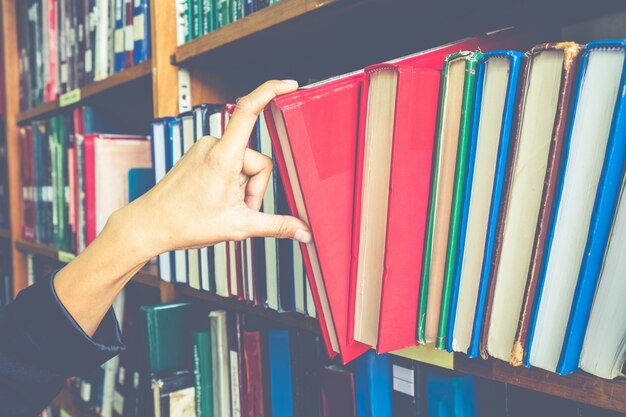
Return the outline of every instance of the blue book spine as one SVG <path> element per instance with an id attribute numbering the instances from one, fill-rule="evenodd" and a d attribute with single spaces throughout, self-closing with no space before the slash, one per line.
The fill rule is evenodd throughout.
<path id="1" fill-rule="evenodd" d="M 133 18 L 134 36 L 133 63 L 136 64 L 143 62 L 151 57 L 151 30 L 150 21 L 149 0 L 134 0 L 134 14 Z"/>
<path id="2" fill-rule="evenodd" d="M 392 387 L 391 358 L 389 354 L 377 355 L 373 350 L 369 350 L 356 360 L 355 367 L 356 412 L 356 417 L 392 417 Z"/>
<path id="3" fill-rule="evenodd" d="M 255 11 L 255 4 L 254 0 L 243 0 L 244 2 L 244 16 L 247 16 L 251 14 Z"/>
<path id="4" fill-rule="evenodd" d="M 484 54 L 479 70 L 483 67 L 485 62 L 492 56 L 505 56 L 510 59 L 510 72 L 503 114 L 499 148 L 498 149 L 491 203 L 488 222 L 484 255 L 477 298 L 472 336 L 470 345 L 467 354 L 471 359 L 479 356 L 481 331 L 483 325 L 493 258 L 498 221 L 500 216 L 502 199 L 507 168 L 507 163 L 514 121 L 516 113 L 517 91 L 524 58 L 524 54 L 516 51 L 493 51 Z M 456 305 L 460 280 L 462 259 L 460 257 L 456 280 L 454 312 L 456 312 Z M 478 136 L 478 123 L 474 123 L 475 127 L 471 134 Z M 481 98 L 482 96 L 482 83 L 484 79 L 484 68 L 481 81 Z M 465 239 L 463 234 L 463 245 Z M 475 117 L 480 117 L 478 113 Z"/>
<path id="5" fill-rule="evenodd" d="M 561 374 L 568 374 L 577 370 L 586 329 L 590 314 L 597 283 L 601 271 L 622 181 L 626 159 L 626 90 L 626 71 L 623 69 L 621 78 L 618 98 L 615 107 L 607 147 L 606 155 L 598 187 L 584 254 L 576 288 L 564 341 L 559 362 L 557 366 L 557 372 Z M 614 48 L 626 49 L 626 41 L 601 41 L 588 44 L 585 53 L 587 55 L 597 49 Z"/>
<path id="6" fill-rule="evenodd" d="M 293 417 L 293 405 L 292 382 L 290 341 L 288 330 L 268 330 L 268 337 L 269 364 L 270 382 L 270 392 L 272 415 L 283 417 Z"/>
<path id="7" fill-rule="evenodd" d="M 115 0 L 115 16 L 114 45 L 114 72 L 116 73 L 120 71 L 124 68 L 125 54 L 125 46 L 124 37 L 125 27 L 124 4 L 124 0 Z"/>

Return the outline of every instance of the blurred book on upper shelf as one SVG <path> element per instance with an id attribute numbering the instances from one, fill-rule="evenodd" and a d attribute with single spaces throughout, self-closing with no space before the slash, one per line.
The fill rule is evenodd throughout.
<path id="1" fill-rule="evenodd" d="M 149 0 L 89 0 L 27 0 L 17 2 L 17 31 L 19 55 L 20 109 L 24 110 L 57 100 L 59 96 L 105 78 L 124 69 L 151 58 L 150 21 Z"/>

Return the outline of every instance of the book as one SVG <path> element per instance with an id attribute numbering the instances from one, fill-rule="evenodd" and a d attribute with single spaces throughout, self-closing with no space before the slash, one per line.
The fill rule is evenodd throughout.
<path id="1" fill-rule="evenodd" d="M 391 354 L 386 354 L 378 355 L 371 349 L 355 360 L 355 370 L 354 375 L 355 383 L 356 405 L 356 416 L 369 416 L 392 417 L 392 385 L 391 362 Z"/>
<path id="2" fill-rule="evenodd" d="M 193 369 L 191 342 L 191 331 L 190 327 L 193 310 L 192 305 L 187 303 L 168 303 L 141 307 L 141 311 L 145 313 L 148 332 L 150 368 L 151 372 L 177 371 Z"/>
<path id="3" fill-rule="evenodd" d="M 537 291 L 534 315 L 529 334 L 526 363 L 548 370 L 569 373 L 577 369 L 581 348 L 572 348 L 571 343 L 580 344 L 588 316 L 582 312 L 584 299 L 590 304 L 594 292 L 621 183 L 626 156 L 626 143 L 620 138 L 626 127 L 626 119 L 620 114 L 624 112 L 624 102 L 621 98 L 624 85 L 625 42 L 600 42 L 588 45 L 581 61 L 580 80 L 575 91 L 571 128 L 564 153 L 554 210 L 551 230 L 548 235 L 543 264 Z M 584 259 L 584 268 L 591 267 L 590 261 L 596 264 L 591 271 L 582 270 L 582 281 L 578 281 Z M 577 321 L 566 336 L 567 324 L 570 318 Z M 581 285 L 575 295 L 577 283 Z M 559 365 L 561 354 L 564 361 Z"/>
<path id="4" fill-rule="evenodd" d="M 270 329 L 267 336 L 268 340 L 269 364 L 270 387 L 271 399 L 272 415 L 289 417 L 294 415 L 294 405 L 292 393 L 292 359 L 291 355 L 289 334 L 287 330 L 280 330 Z"/>
<path id="5" fill-rule="evenodd" d="M 194 363 L 196 414 L 197 417 L 206 417 L 213 416 L 213 401 L 212 370 L 211 336 L 210 332 L 204 331 L 199 332 L 193 332 L 193 347 Z"/>
<path id="6" fill-rule="evenodd" d="M 145 61 L 151 58 L 151 32 L 150 17 L 149 0 L 134 0 L 133 19 L 133 41 L 134 41 L 132 53 L 133 53 L 133 64 L 135 65 Z"/>
<path id="7" fill-rule="evenodd" d="M 354 374 L 335 365 L 331 365 L 322 368 L 321 373 L 322 413 L 322 417 L 356 417 L 355 386 Z"/>
<path id="8" fill-rule="evenodd" d="M 440 106 L 440 120 L 438 124 L 431 192 L 426 249 L 424 253 L 424 274 L 422 290 L 427 292 L 425 307 L 421 305 L 418 324 L 418 341 L 426 343 L 435 343 L 440 349 L 445 339 L 441 339 L 445 319 L 440 322 L 440 318 L 448 316 L 447 305 L 450 279 L 447 252 L 453 258 L 456 254 L 456 245 L 458 222 L 459 204 L 463 191 L 462 187 L 467 159 L 467 147 L 475 82 L 476 59 L 480 57 L 466 51 L 453 54 L 446 57 L 442 74 L 442 88 Z"/>
<path id="9" fill-rule="evenodd" d="M 585 332 L 579 362 L 581 369 L 596 376 L 609 379 L 618 377 L 624 373 L 624 364 L 626 360 L 626 346 L 623 342 L 626 338 L 626 331 L 623 320 L 615 319 L 626 315 L 626 305 L 623 301 L 623 296 L 626 285 L 626 280 L 623 274 L 625 259 L 623 255 L 626 244 L 626 176 L 624 176 L 620 195 L 612 225 L 611 231 L 603 264 Z M 561 359 L 562 366 L 566 365 L 565 361 Z M 570 326 L 574 325 L 570 318 Z"/>
<path id="10" fill-rule="evenodd" d="M 510 152 L 512 154 L 504 183 L 504 191 L 497 220 L 491 217 L 489 228 L 493 227 L 492 220 L 497 223 L 493 247 L 487 247 L 482 273 L 479 293 L 488 292 L 487 299 L 479 297 L 473 335 L 468 354 L 472 356 L 489 355 L 508 361 L 512 351 L 530 266 L 533 246 L 542 205 L 548 209 L 554 196 L 544 193 L 544 183 L 550 176 L 556 159 L 560 159 L 565 124 L 568 117 L 569 95 L 573 81 L 570 71 L 574 70 L 580 46 L 572 43 L 538 45 L 529 52 L 520 94 L 519 112 Z"/>
<path id="11" fill-rule="evenodd" d="M 114 72 L 119 72 L 124 68 L 125 62 L 125 37 L 126 33 L 125 26 L 126 22 L 125 13 L 126 5 L 125 7 L 126 0 L 113 0 L 115 3 L 115 11 L 114 18 L 115 22 L 114 43 L 114 52 L 115 56 L 114 61 Z"/>
<path id="12" fill-rule="evenodd" d="M 396 355 L 391 355 L 391 377 L 392 391 L 391 395 L 392 413 L 393 416 L 408 416 L 419 415 L 418 412 L 420 404 L 418 391 L 419 383 L 415 378 L 419 378 L 419 365 L 413 360 Z"/>
<path id="13" fill-rule="evenodd" d="M 151 127 L 152 161 L 155 183 L 158 183 L 166 174 L 169 169 L 171 169 L 172 158 L 171 154 L 172 148 L 171 144 L 170 133 L 172 118 L 163 118 L 153 120 Z M 175 273 L 173 269 L 174 258 L 173 260 L 174 253 L 169 252 L 158 255 L 158 265 L 159 277 L 163 280 L 169 282 L 173 282 Z"/>
<path id="14" fill-rule="evenodd" d="M 478 65 L 475 100 L 466 179 L 462 219 L 459 234 L 459 245 L 450 310 L 450 324 L 448 330 L 447 350 L 467 353 L 471 339 L 476 309 L 481 272 L 490 231 L 488 227 L 490 214 L 498 212 L 510 142 L 517 101 L 518 83 L 524 57 L 523 53 L 512 51 L 492 51 L 484 54 Z"/>
<path id="15" fill-rule="evenodd" d="M 361 106 L 362 121 L 357 170 L 353 248 L 352 282 L 356 282 L 356 289 L 350 291 L 351 314 L 354 318 L 352 333 L 355 340 L 374 347 L 379 352 L 387 352 L 413 345 L 415 340 L 420 274 L 420 257 L 405 256 L 408 251 L 421 253 L 424 237 L 439 88 L 440 75 L 436 66 L 422 64 L 423 59 L 416 57 L 411 64 L 388 63 L 366 68 L 366 79 Z M 407 188 L 415 189 L 410 195 L 388 191 Z"/>
<path id="16" fill-rule="evenodd" d="M 152 382 L 153 390 L 155 415 L 162 417 L 179 417 L 196 416 L 195 410 L 194 393 L 194 376 L 192 372 L 186 371 L 160 377 L 156 376 Z"/>
<path id="17" fill-rule="evenodd" d="M 263 366 L 263 343 L 262 336 L 260 331 L 244 331 L 243 336 L 243 351 L 245 367 L 245 374 L 247 377 L 246 391 L 245 395 L 247 399 L 247 417 L 264 417 L 266 405 L 264 402 L 264 397 L 263 393 L 266 388 L 264 384 L 265 379 L 264 375 L 266 371 Z"/>
<path id="18" fill-rule="evenodd" d="M 183 157 L 183 145 L 181 135 L 181 122 L 180 118 L 174 118 L 170 123 L 171 158 L 171 162 L 169 166 L 172 167 Z M 174 250 L 174 274 L 175 282 L 180 283 L 188 283 L 188 276 L 187 255 L 185 250 Z"/>
<path id="19" fill-rule="evenodd" d="M 213 396 L 213 415 L 227 417 L 231 416 L 231 389 L 230 356 L 228 342 L 228 334 L 227 313 L 223 310 L 217 310 L 209 313 L 211 337 L 211 344 L 212 366 L 213 372 L 212 376 Z"/>

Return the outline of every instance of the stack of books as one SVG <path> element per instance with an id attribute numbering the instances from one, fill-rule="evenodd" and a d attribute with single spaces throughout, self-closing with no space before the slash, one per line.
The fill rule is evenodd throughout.
<path id="1" fill-rule="evenodd" d="M 268 6 L 276 3 L 280 0 L 175 0 L 177 11 L 177 32 L 178 46 L 207 34 L 221 27 L 225 26 Z"/>
<path id="2" fill-rule="evenodd" d="M 77 107 L 72 113 L 55 116 L 47 120 L 35 121 L 19 130 L 22 160 L 23 236 L 25 240 L 53 246 L 62 251 L 77 254 L 89 244 L 103 228 L 110 214 L 127 204 L 132 193 L 149 188 L 153 183 L 146 184 L 137 180 L 145 177 L 141 170 L 151 173 L 152 164 L 149 139 L 144 136 L 97 133 L 119 131 L 117 126 L 101 113 L 90 107 Z"/>
<path id="3" fill-rule="evenodd" d="M 186 284 L 193 288 L 213 293 L 225 297 L 232 297 L 281 312 L 294 312 L 314 317 L 316 313 L 311 291 L 304 269 L 304 263 L 300 246 L 289 240 L 280 240 L 272 238 L 255 238 L 237 242 L 226 242 L 198 250 L 183 250 L 160 255 L 158 261 L 160 278 L 166 281 Z M 189 148 L 197 141 L 208 134 L 219 139 L 234 109 L 233 105 L 221 105 L 201 104 L 175 118 L 155 119 L 152 124 L 152 139 L 155 182 L 159 182 Z M 276 167 L 264 197 L 262 211 L 275 214 L 289 214 L 285 192 Z M 250 147 L 271 157 L 272 149 L 265 119 L 261 116 L 249 140 Z"/>
<path id="4" fill-rule="evenodd" d="M 626 41 L 598 41 L 585 46 L 569 42 L 537 45 L 531 35 L 506 29 L 480 38 L 471 38 L 336 77 L 275 99 L 264 112 L 291 210 L 310 224 L 315 242 L 302 246 L 328 353 L 348 362 L 370 349 L 384 353 L 420 343 L 474 357 L 486 356 L 566 374 L 581 368 L 596 375 L 612 379 L 620 373 L 626 356 L 624 320 L 609 319 L 626 315 L 618 294 L 624 286 L 624 235 L 624 171 L 626 152 L 623 88 Z"/>
<path id="5" fill-rule="evenodd" d="M 101 80 L 121 70 L 149 59 L 151 55 L 149 0 L 25 0 L 17 3 L 20 80 L 20 108 L 23 110 L 56 100 L 59 96 L 96 81 Z"/>

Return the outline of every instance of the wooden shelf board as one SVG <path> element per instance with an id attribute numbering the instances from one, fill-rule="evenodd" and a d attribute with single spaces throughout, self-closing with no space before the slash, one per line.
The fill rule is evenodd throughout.
<path id="1" fill-rule="evenodd" d="M 59 253 L 57 249 L 53 247 L 36 243 L 31 242 L 21 239 L 17 239 L 19 240 L 15 240 L 15 247 L 19 250 L 23 252 L 44 256 L 49 258 L 58 260 L 59 256 Z"/>
<path id="2" fill-rule="evenodd" d="M 126 69 L 107 78 L 93 83 L 81 88 L 80 100 L 72 105 L 80 104 L 101 94 L 152 75 L 152 61 L 148 60 Z M 25 124 L 33 120 L 45 118 L 58 112 L 65 107 L 61 107 L 58 100 L 44 104 L 22 112 L 17 115 L 17 123 L 21 125 Z"/>
<path id="3" fill-rule="evenodd" d="M 606 380 L 581 371 L 568 375 L 560 375 L 537 368 L 514 367 L 502 361 L 492 358 L 488 360 L 476 359 L 469 359 L 465 354 L 454 354 L 454 370 L 472 375 L 502 382 L 591 405 L 616 411 L 626 413 L 626 379 Z"/>
<path id="4" fill-rule="evenodd" d="M 11 237 L 11 233 L 9 229 L 0 228 L 0 238 L 6 239 L 10 239 Z"/>

